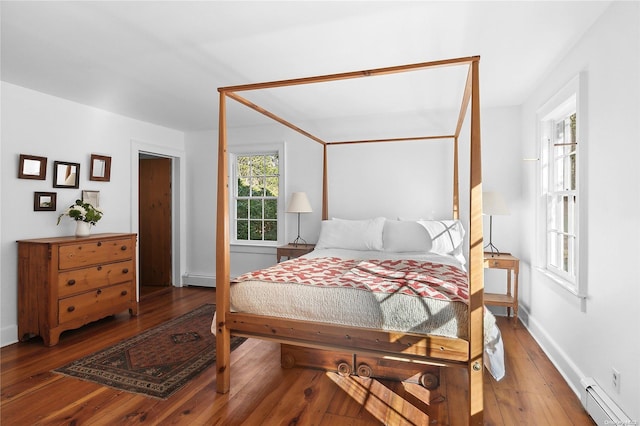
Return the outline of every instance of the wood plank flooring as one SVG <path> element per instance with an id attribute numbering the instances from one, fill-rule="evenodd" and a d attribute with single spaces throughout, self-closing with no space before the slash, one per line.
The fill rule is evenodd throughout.
<path id="1" fill-rule="evenodd" d="M 133 318 L 123 313 L 62 334 L 59 345 L 49 348 L 44 347 L 40 338 L 2 348 L 0 352 L 1 382 L 0 424 L 4 426 L 21 425 L 307 425 L 353 426 L 385 424 L 394 425 L 463 425 L 466 421 L 466 372 L 461 369 L 443 369 L 440 389 L 430 392 L 417 385 L 341 376 L 310 369 L 284 369 L 280 368 L 279 345 L 250 338 L 232 353 L 231 391 L 225 395 L 215 393 L 215 367 L 211 367 L 166 401 L 124 392 L 52 373 L 53 369 L 185 313 L 205 303 L 215 303 L 215 290 L 199 288 L 176 288 L 147 295 L 140 301 L 140 314 Z M 499 318 L 498 323 L 504 338 L 506 354 L 506 377 L 498 383 L 486 373 L 485 386 L 485 424 L 492 425 L 594 425 L 582 408 L 578 399 L 523 326 L 515 328 L 504 318 Z"/>

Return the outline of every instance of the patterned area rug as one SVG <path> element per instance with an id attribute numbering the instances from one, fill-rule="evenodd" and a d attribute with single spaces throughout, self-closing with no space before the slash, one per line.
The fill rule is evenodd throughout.
<path id="1" fill-rule="evenodd" d="M 187 314 L 169 321 L 110 347 L 92 354 L 52 371 L 62 374 L 82 379 L 129 392 L 165 399 L 177 391 L 189 381 L 215 362 L 215 337 L 210 332 L 215 306 L 208 303 Z M 246 338 L 231 338 L 231 350 L 236 349 Z"/>

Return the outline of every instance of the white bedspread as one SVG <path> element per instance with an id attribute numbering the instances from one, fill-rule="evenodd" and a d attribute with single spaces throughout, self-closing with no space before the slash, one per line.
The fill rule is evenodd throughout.
<path id="1" fill-rule="evenodd" d="M 232 283 L 230 291 L 230 305 L 232 311 L 284 318 L 295 319 L 393 331 L 438 335 L 468 339 L 467 316 L 468 310 L 465 302 L 442 300 L 397 293 L 391 294 L 378 293 L 350 288 L 331 288 L 292 283 L 273 283 L 255 280 Z M 379 251 L 366 251 L 334 249 L 312 251 L 304 257 L 337 257 L 345 259 L 379 260 L 386 259 L 411 259 L 451 265 L 464 270 L 464 266 L 453 256 L 444 256 L 431 253 L 387 253 Z M 492 314 L 485 309 L 485 364 L 497 381 L 504 375 L 503 349 L 501 337 Z M 215 318 L 211 328 L 215 334 Z"/>

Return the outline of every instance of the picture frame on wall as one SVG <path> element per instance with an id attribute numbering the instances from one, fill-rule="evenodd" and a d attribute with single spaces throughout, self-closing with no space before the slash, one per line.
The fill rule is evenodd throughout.
<path id="1" fill-rule="evenodd" d="M 90 204 L 95 207 L 99 207 L 99 199 L 100 191 L 88 190 L 83 190 L 82 193 L 82 201 Z"/>
<path id="2" fill-rule="evenodd" d="M 54 161 L 54 173 L 53 188 L 79 188 L 79 182 L 80 164 L 71 162 L 61 161 Z"/>
<path id="3" fill-rule="evenodd" d="M 19 154 L 18 178 L 24 179 L 46 180 L 46 174 L 47 158 L 45 157 L 22 154 Z"/>
<path id="4" fill-rule="evenodd" d="M 55 211 L 57 202 L 57 192 L 34 192 L 34 211 Z"/>
<path id="5" fill-rule="evenodd" d="M 90 165 L 90 174 L 89 179 L 92 181 L 99 181 L 108 182 L 110 181 L 111 163 L 111 157 L 102 155 L 91 154 Z"/>

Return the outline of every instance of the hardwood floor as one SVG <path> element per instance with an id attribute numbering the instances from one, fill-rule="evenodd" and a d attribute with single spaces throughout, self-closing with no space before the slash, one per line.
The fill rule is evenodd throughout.
<path id="1" fill-rule="evenodd" d="M 266 424 L 352 426 L 380 424 L 460 425 L 465 423 L 465 372 L 461 369 L 443 369 L 440 389 L 430 392 L 417 385 L 356 378 L 345 378 L 333 373 L 295 368 L 289 370 L 280 368 L 278 344 L 250 339 L 232 353 L 231 392 L 225 395 L 215 393 L 215 370 L 212 366 L 169 399 L 160 400 L 124 392 L 52 373 L 55 368 L 187 312 L 205 303 L 215 303 L 215 290 L 196 288 L 176 288 L 171 291 L 149 294 L 140 301 L 140 316 L 133 318 L 123 313 L 62 334 L 59 345 L 45 348 L 39 338 L 1 348 L 1 392 L 0 421 L 2 425 L 124 425 L 132 424 L 223 425 L 259 425 Z M 523 326 L 515 328 L 502 317 L 498 321 L 504 338 L 506 354 L 506 377 L 498 383 L 486 373 L 485 388 L 485 423 L 492 425 L 594 425 L 582 408 L 578 399 Z"/>

